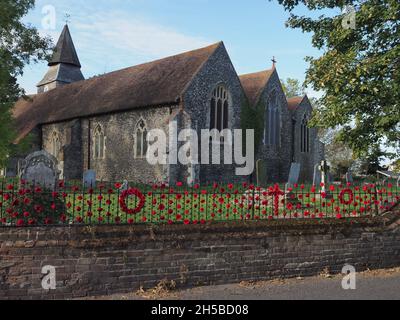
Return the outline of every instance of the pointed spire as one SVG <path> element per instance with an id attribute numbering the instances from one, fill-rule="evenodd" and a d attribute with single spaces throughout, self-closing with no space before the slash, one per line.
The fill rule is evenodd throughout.
<path id="1" fill-rule="evenodd" d="M 65 85 L 78 81 L 84 80 L 84 77 L 81 71 L 81 65 L 72 40 L 68 25 L 65 25 L 57 44 L 52 57 L 48 64 L 49 65 L 49 69 L 42 80 L 37 84 L 39 94 L 56 88 Z"/>
<path id="2" fill-rule="evenodd" d="M 56 65 L 61 63 L 68 64 L 76 66 L 80 68 L 81 66 L 78 56 L 75 49 L 69 29 L 67 23 L 64 28 L 58 41 L 52 57 L 48 65 L 51 66 Z"/>

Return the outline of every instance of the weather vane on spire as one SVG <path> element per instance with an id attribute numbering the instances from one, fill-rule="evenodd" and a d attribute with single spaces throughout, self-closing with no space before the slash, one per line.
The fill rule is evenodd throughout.
<path id="1" fill-rule="evenodd" d="M 67 12 L 64 16 L 65 19 L 65 23 L 68 24 L 70 23 L 70 19 L 71 15 L 68 13 Z"/>
<path id="2" fill-rule="evenodd" d="M 277 61 L 274 55 L 272 59 L 273 60 L 271 60 L 273 64 L 274 69 L 276 66 Z"/>

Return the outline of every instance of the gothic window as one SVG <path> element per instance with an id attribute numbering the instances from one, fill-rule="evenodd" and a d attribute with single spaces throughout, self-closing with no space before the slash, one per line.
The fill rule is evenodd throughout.
<path id="1" fill-rule="evenodd" d="M 275 90 L 270 96 L 268 102 L 265 119 L 264 132 L 264 144 L 270 146 L 278 146 L 280 142 L 280 112 L 278 104 L 278 98 Z"/>
<path id="2" fill-rule="evenodd" d="M 51 154 L 55 157 L 57 158 L 61 149 L 61 144 L 59 135 L 57 132 L 53 132 L 51 140 Z"/>
<path id="3" fill-rule="evenodd" d="M 229 115 L 230 101 L 229 103 L 230 96 L 228 92 L 224 86 L 220 85 L 213 92 L 211 100 L 210 128 L 211 130 L 216 129 L 219 131 L 226 129 L 228 129 L 229 125 Z"/>
<path id="4" fill-rule="evenodd" d="M 135 158 L 145 158 L 147 153 L 148 146 L 147 137 L 147 128 L 144 120 L 142 118 L 138 123 L 136 127 L 135 134 L 135 140 L 136 144 L 135 151 Z"/>
<path id="5" fill-rule="evenodd" d="M 310 151 L 310 130 L 308 125 L 309 121 L 308 116 L 307 114 L 304 114 L 301 124 L 301 132 L 300 136 L 301 142 L 300 141 L 301 147 L 301 152 L 304 153 L 309 153 Z"/>
<path id="6" fill-rule="evenodd" d="M 104 159 L 105 157 L 105 138 L 103 130 L 101 126 L 99 125 L 98 125 L 95 130 L 94 133 L 94 155 L 95 159 Z"/>

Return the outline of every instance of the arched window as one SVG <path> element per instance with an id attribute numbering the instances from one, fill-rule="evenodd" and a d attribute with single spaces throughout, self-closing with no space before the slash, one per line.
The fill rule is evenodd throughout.
<path id="1" fill-rule="evenodd" d="M 94 155 L 95 159 L 104 159 L 105 157 L 105 138 L 104 133 L 101 126 L 99 125 L 98 125 L 95 130 L 94 133 Z"/>
<path id="2" fill-rule="evenodd" d="M 136 126 L 135 135 L 135 140 L 136 144 L 135 151 L 135 158 L 145 158 L 147 154 L 148 145 L 147 138 L 147 127 L 145 122 L 142 118 Z"/>
<path id="3" fill-rule="evenodd" d="M 221 85 L 214 89 L 211 101 L 210 128 L 211 130 L 216 129 L 219 131 L 226 129 L 228 129 L 229 125 L 229 117 L 230 97 L 229 93 L 224 86 Z"/>
<path id="4" fill-rule="evenodd" d="M 304 114 L 301 124 L 301 136 L 300 134 L 301 143 L 300 141 L 301 147 L 301 152 L 304 153 L 309 153 L 310 151 L 310 130 L 308 125 L 309 121 L 308 116 L 307 114 Z"/>
<path id="5" fill-rule="evenodd" d="M 280 142 L 280 112 L 278 104 L 278 98 L 275 90 L 270 96 L 268 102 L 265 119 L 264 130 L 264 144 L 271 146 L 278 146 Z"/>
<path id="6" fill-rule="evenodd" d="M 59 135 L 57 132 L 53 132 L 51 140 L 51 154 L 55 157 L 57 158 L 61 149 L 61 144 Z"/>

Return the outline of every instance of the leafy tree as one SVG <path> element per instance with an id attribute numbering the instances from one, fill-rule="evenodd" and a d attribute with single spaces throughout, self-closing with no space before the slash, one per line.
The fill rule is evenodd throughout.
<path id="1" fill-rule="evenodd" d="M 386 143 L 400 152 L 400 9 L 400 2 L 396 0 L 277 0 L 291 13 L 287 25 L 293 28 L 299 28 L 304 32 L 313 33 L 312 45 L 324 52 L 320 58 L 306 57 L 310 64 L 307 74 L 305 85 L 310 85 L 317 91 L 324 92 L 320 102 L 321 106 L 315 114 L 312 124 L 329 128 L 340 126 L 339 140 L 349 145 L 357 156 L 367 156 L 382 143 Z M 344 22 L 349 21 L 347 14 L 335 14 L 336 10 L 331 10 L 329 15 L 320 15 L 316 18 L 295 15 L 294 11 L 300 4 L 312 11 L 324 9 L 341 9 L 348 5 L 354 6 L 355 14 L 355 28 L 349 28 Z"/>
<path id="2" fill-rule="evenodd" d="M 320 139 L 325 145 L 325 154 L 330 163 L 331 170 L 335 178 L 339 179 L 348 172 L 349 168 L 353 165 L 354 161 L 354 154 L 352 150 L 338 139 L 338 129 L 320 129 L 319 132 Z"/>
<path id="3" fill-rule="evenodd" d="M 21 18 L 26 15 L 28 11 L 34 7 L 34 0 L 2 0 L 0 8 L 0 138 L 0 166 L 5 165 L 7 158 L 17 149 L 12 147 L 12 142 L 15 136 L 15 132 L 11 114 L 11 109 L 14 104 L 24 93 L 23 89 L 17 84 L 17 77 L 23 74 L 24 65 L 47 58 L 51 43 L 50 38 L 41 38 L 36 28 L 22 23 Z"/>
<path id="4" fill-rule="evenodd" d="M 399 173 L 400 173 L 400 159 L 397 159 L 397 160 L 393 162 L 391 166 L 393 167 L 394 172 Z"/>
<path id="5" fill-rule="evenodd" d="M 370 153 L 364 157 L 360 158 L 353 164 L 352 168 L 353 172 L 359 175 L 368 176 L 372 176 L 376 174 L 378 170 L 383 171 L 387 169 L 380 165 L 385 155 L 385 154 L 379 146 L 371 149 Z"/>
<path id="6" fill-rule="evenodd" d="M 283 89 L 288 99 L 289 98 L 290 98 L 304 95 L 304 91 L 301 84 L 299 80 L 291 78 L 287 78 L 286 80 L 282 80 L 281 82 L 283 87 Z"/>

